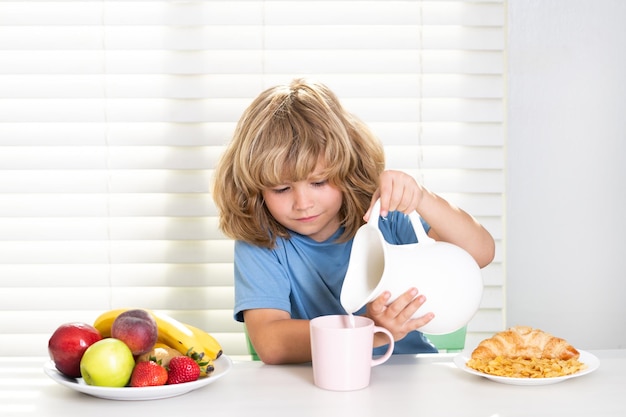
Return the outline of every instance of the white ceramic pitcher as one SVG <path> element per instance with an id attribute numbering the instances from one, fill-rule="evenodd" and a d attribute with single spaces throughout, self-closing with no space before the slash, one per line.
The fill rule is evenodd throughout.
<path id="1" fill-rule="evenodd" d="M 386 290 L 390 291 L 392 301 L 411 287 L 416 287 L 427 300 L 413 317 L 417 317 L 432 311 L 436 317 L 418 330 L 435 335 L 451 333 L 466 325 L 478 309 L 482 295 L 483 286 L 480 268 L 471 255 L 463 249 L 450 243 L 436 241 L 427 236 L 418 214 L 414 212 L 409 215 L 418 240 L 416 244 L 394 245 L 386 242 L 378 226 L 380 207 L 380 202 L 376 201 L 368 222 L 357 231 L 352 246 L 349 264 L 341 292 L 340 299 L 342 305 L 349 314 L 355 312 Z"/>

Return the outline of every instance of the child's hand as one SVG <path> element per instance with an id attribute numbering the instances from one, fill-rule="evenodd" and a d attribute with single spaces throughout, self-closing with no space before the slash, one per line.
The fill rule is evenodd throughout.
<path id="1" fill-rule="evenodd" d="M 402 339 L 410 332 L 416 330 L 430 322 L 434 317 L 433 312 L 427 312 L 422 316 L 412 319 L 413 314 L 421 307 L 426 300 L 424 296 L 419 294 L 416 288 L 411 288 L 387 306 L 390 297 L 390 293 L 386 291 L 381 294 L 373 301 L 367 305 L 366 316 L 374 320 L 375 324 L 389 330 L 396 341 Z"/>
<path id="2" fill-rule="evenodd" d="M 380 199 L 380 216 L 386 217 L 389 211 L 400 211 L 408 214 L 417 209 L 423 197 L 423 189 L 412 176 L 400 171 L 393 171 L 389 170 L 383 172 L 380 177 L 380 186 L 373 196 L 369 208 L 364 217 L 364 221 L 368 221 L 371 210 L 376 200 Z"/>

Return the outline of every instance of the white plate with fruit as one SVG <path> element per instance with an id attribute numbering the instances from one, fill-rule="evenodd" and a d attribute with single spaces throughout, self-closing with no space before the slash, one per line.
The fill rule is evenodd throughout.
<path id="1" fill-rule="evenodd" d="M 163 314 L 142 309 L 114 309 L 101 314 L 92 325 L 82 322 L 65 323 L 58 327 L 49 339 L 48 348 L 51 360 L 44 365 L 44 372 L 57 383 L 77 391 L 97 397 L 116 400 L 145 400 L 165 398 L 181 395 L 208 385 L 225 375 L 232 366 L 232 361 L 224 354 L 218 341 L 208 333 Z"/>
<path id="2" fill-rule="evenodd" d="M 227 373 L 232 368 L 232 360 L 223 354 L 213 362 L 215 369 L 208 377 L 202 377 L 195 381 L 177 384 L 148 387 L 124 387 L 120 388 L 112 387 L 103 387 L 87 385 L 82 378 L 71 378 L 63 375 L 57 370 L 53 361 L 46 362 L 44 366 L 44 372 L 57 383 L 82 393 L 101 398 L 115 400 L 149 400 L 167 398 L 184 394 L 203 387 L 216 381 Z"/>

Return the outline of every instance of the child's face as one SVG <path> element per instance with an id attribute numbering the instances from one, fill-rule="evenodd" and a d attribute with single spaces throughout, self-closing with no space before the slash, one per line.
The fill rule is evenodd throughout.
<path id="1" fill-rule="evenodd" d="M 342 205 L 342 194 L 340 190 L 330 184 L 326 179 L 319 176 L 318 172 L 322 172 L 319 166 L 307 180 L 286 183 L 264 190 L 263 195 L 266 206 L 275 220 L 285 227 L 297 233 L 308 236 L 318 242 L 325 241 L 337 231 L 340 225 L 339 211 Z"/>

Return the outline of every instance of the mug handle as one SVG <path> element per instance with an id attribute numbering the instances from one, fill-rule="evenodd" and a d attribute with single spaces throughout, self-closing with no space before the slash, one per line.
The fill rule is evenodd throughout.
<path id="1" fill-rule="evenodd" d="M 373 333 L 377 333 L 380 332 L 386 334 L 389 339 L 390 343 L 389 342 L 388 348 L 384 355 L 376 359 L 372 359 L 371 366 L 372 367 L 379 365 L 387 361 L 391 356 L 393 352 L 394 346 L 395 345 L 392 334 L 385 328 L 377 326 L 374 326 Z"/>

